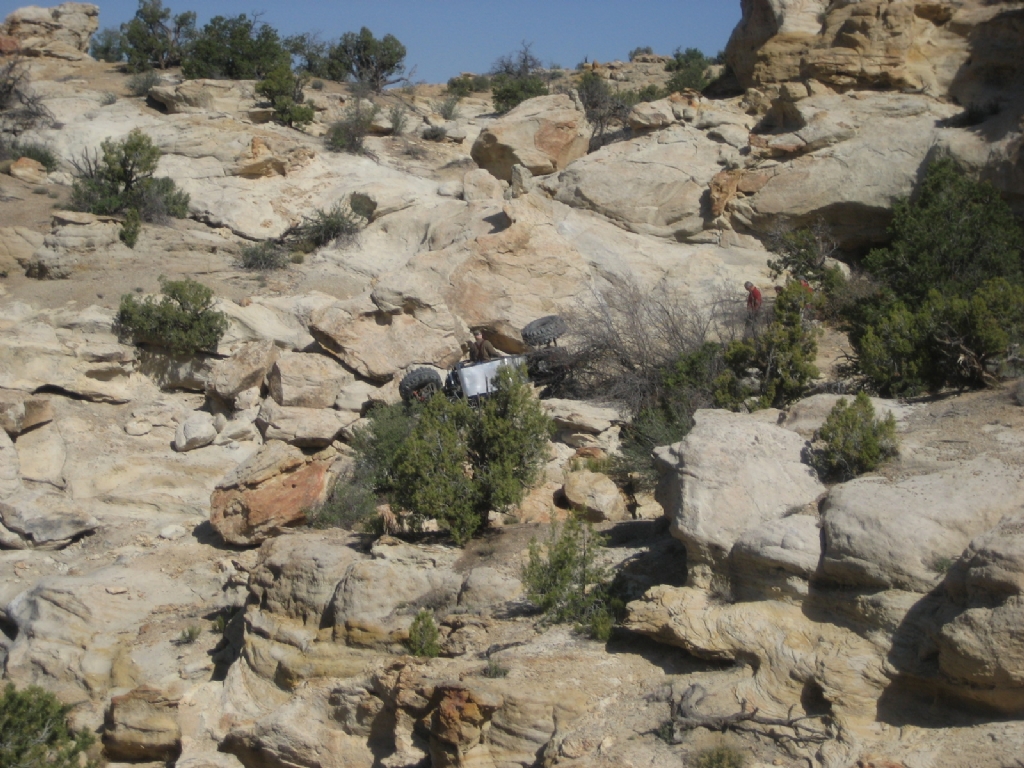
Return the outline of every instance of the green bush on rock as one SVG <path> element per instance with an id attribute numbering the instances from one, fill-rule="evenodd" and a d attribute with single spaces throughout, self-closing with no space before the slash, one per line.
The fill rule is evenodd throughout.
<path id="1" fill-rule="evenodd" d="M 886 459 L 897 454 L 896 422 L 891 412 L 883 419 L 877 419 L 871 399 L 861 391 L 851 404 L 844 397 L 838 401 L 815 437 L 823 443 L 823 447 L 812 453 L 811 463 L 824 479 L 847 480 L 875 469 Z"/>
<path id="2" fill-rule="evenodd" d="M 224 314 L 212 309 L 213 294 L 210 289 L 191 279 L 172 281 L 161 278 L 162 297 L 158 302 L 151 296 L 139 301 L 130 294 L 123 295 L 115 321 L 119 336 L 130 339 L 136 343 L 146 343 L 164 347 L 174 354 L 189 355 L 214 349 L 227 328 L 227 320 Z"/>
<path id="3" fill-rule="evenodd" d="M 118 214 L 134 208 L 140 219 L 147 222 L 160 221 L 168 217 L 183 218 L 188 215 L 189 195 L 178 189 L 171 178 L 153 178 L 161 152 L 147 135 L 138 129 L 134 129 L 121 141 L 109 139 L 102 142 L 100 153 L 85 153 L 81 158 L 71 161 L 77 175 L 73 184 L 70 205 L 71 209 L 103 215 Z"/>
<path id="4" fill-rule="evenodd" d="M 553 523 L 548 541 L 543 547 L 535 540 L 530 542 L 528 560 L 523 568 L 521 576 L 529 600 L 542 611 L 546 620 L 555 623 L 574 623 L 597 639 L 607 641 L 613 622 L 607 590 L 607 570 L 597 565 L 597 558 L 605 539 L 595 533 L 589 523 L 584 523 L 574 516 L 569 516 L 561 527 Z"/>
<path id="5" fill-rule="evenodd" d="M 889 247 L 872 251 L 864 264 L 881 285 L 874 294 L 864 297 L 846 310 L 847 329 L 856 353 L 856 367 L 871 386 L 884 395 L 913 395 L 946 387 L 978 387 L 992 382 L 1012 345 L 1024 342 L 1024 236 L 1009 207 L 989 184 L 975 182 L 963 175 L 949 159 L 931 164 L 916 196 L 897 203 L 891 228 L 893 240 Z"/>
<path id="6" fill-rule="evenodd" d="M 15 768 L 92 768 L 94 763 L 86 759 L 86 752 L 95 738 L 85 730 L 76 732 L 67 726 L 67 718 L 70 708 L 61 704 L 54 695 L 36 686 L 31 686 L 19 691 L 9 682 L 0 698 L 0 766 Z"/>
<path id="7" fill-rule="evenodd" d="M 406 526 L 415 532 L 426 519 L 436 519 L 458 546 L 464 546 L 475 533 L 487 525 L 489 511 L 505 512 L 521 502 L 527 488 L 535 480 L 544 461 L 550 422 L 532 393 L 524 372 L 509 368 L 500 370 L 494 394 L 474 408 L 464 400 L 451 402 L 439 393 L 425 404 L 399 404 L 374 408 L 368 415 L 368 425 L 357 431 L 352 441 L 356 467 L 340 481 L 332 498 L 348 494 L 359 502 L 330 503 L 338 510 L 313 511 L 312 516 L 325 521 L 332 515 L 347 525 L 365 524 L 372 511 L 369 495 L 403 512 Z"/>
<path id="8" fill-rule="evenodd" d="M 410 627 L 407 645 L 411 654 L 420 657 L 435 658 L 440 654 L 439 633 L 432 613 L 426 609 L 421 609 L 417 614 Z"/>

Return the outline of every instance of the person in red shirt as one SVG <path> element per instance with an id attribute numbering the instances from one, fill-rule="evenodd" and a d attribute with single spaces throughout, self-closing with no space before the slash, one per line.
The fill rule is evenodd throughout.
<path id="1" fill-rule="evenodd" d="M 745 288 L 748 292 L 746 305 L 749 313 L 754 314 L 758 312 L 762 305 L 762 293 L 752 282 L 748 281 L 745 284 Z"/>

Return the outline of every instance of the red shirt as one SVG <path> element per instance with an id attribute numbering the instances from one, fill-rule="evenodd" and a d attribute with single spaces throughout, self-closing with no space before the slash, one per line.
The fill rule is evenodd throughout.
<path id="1" fill-rule="evenodd" d="M 748 291 L 747 306 L 748 311 L 756 311 L 762 306 L 762 295 L 760 291 L 756 286 L 752 286 Z"/>

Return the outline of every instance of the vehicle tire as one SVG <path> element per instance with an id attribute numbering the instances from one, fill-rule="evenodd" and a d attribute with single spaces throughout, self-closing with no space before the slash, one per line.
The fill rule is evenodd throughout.
<path id="1" fill-rule="evenodd" d="M 399 385 L 399 393 L 404 402 L 409 402 L 414 399 L 421 400 L 427 400 L 434 392 L 442 390 L 442 382 L 439 374 L 431 368 L 419 368 L 411 371 L 405 375 Z"/>
<path id="2" fill-rule="evenodd" d="M 549 315 L 530 322 L 523 328 L 521 334 L 524 342 L 531 347 L 541 346 L 555 341 L 567 332 L 568 328 L 564 320 L 559 315 Z"/>

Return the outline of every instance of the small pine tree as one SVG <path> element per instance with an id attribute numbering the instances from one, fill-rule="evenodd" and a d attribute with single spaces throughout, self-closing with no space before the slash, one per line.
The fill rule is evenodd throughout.
<path id="1" fill-rule="evenodd" d="M 758 408 L 782 407 L 796 399 L 804 392 L 808 382 L 819 374 L 814 362 L 817 352 L 817 332 L 804 324 L 804 312 L 813 298 L 799 282 L 793 281 L 776 298 L 767 327 L 745 339 L 731 342 L 726 348 L 724 358 L 729 370 L 715 381 L 715 402 L 720 407 L 738 407 L 751 397 L 756 398 Z M 757 390 L 750 391 L 741 383 L 746 371 L 752 367 L 760 371 L 760 383 Z"/>
<path id="2" fill-rule="evenodd" d="M 526 587 L 528 599 L 544 613 L 546 619 L 554 623 L 572 622 L 600 630 L 608 615 L 605 585 L 607 571 L 596 563 L 604 538 L 594 533 L 589 523 L 585 524 L 571 515 L 561 527 L 553 523 L 548 543 L 543 548 L 535 539 L 530 543 L 528 560 L 522 571 L 522 581 Z"/>
<path id="3" fill-rule="evenodd" d="M 71 209 L 104 215 L 120 213 L 134 208 L 142 221 L 158 221 L 167 216 L 182 218 L 188 214 L 189 195 L 178 189 L 170 178 L 153 178 L 162 152 L 144 132 L 134 128 L 125 138 L 119 141 L 108 139 L 102 142 L 100 153 L 86 153 L 81 159 L 71 161 L 77 174 L 72 188 Z"/>
<path id="4" fill-rule="evenodd" d="M 313 108 L 303 103 L 304 99 L 303 88 L 309 79 L 308 73 L 297 74 L 292 71 L 289 62 L 283 60 L 256 85 L 256 92 L 269 101 L 274 109 L 276 120 L 287 126 L 300 126 L 311 122 L 315 115 Z"/>
<path id="5" fill-rule="evenodd" d="M 32 686 L 19 691 L 9 682 L 0 699 L 0 766 L 15 768 L 90 768 L 95 764 L 86 760 L 86 752 L 95 740 L 86 730 L 75 732 L 67 726 L 68 707 L 61 704 L 54 695 L 38 687 Z"/>
<path id="6" fill-rule="evenodd" d="M 812 463 L 822 476 L 828 479 L 847 480 L 877 468 L 883 461 L 897 453 L 896 425 L 892 412 L 883 419 L 876 418 L 871 399 L 861 391 L 852 403 L 841 397 L 818 432 L 816 438 L 824 443 L 824 447 L 813 455 Z"/>
<path id="7" fill-rule="evenodd" d="M 422 657 L 434 658 L 438 656 L 440 652 L 439 633 L 432 612 L 426 609 L 421 609 L 417 614 L 410 627 L 407 645 L 411 654 Z"/>
<path id="8" fill-rule="evenodd" d="M 412 513 L 412 523 L 417 526 L 423 519 L 434 518 L 449 531 L 457 546 L 463 546 L 484 522 L 480 515 L 479 492 L 471 474 L 466 426 L 472 417 L 472 410 L 466 402 L 451 403 L 441 394 L 436 394 L 423 409 L 412 432 L 402 444 L 395 458 L 395 499 L 400 506 Z"/>
<path id="9" fill-rule="evenodd" d="M 121 240 L 130 248 L 134 248 L 141 230 L 141 221 L 138 212 L 135 208 L 130 208 L 126 213 L 119 236 Z"/>
<path id="10" fill-rule="evenodd" d="M 546 446 L 550 436 L 551 422 L 532 393 L 525 371 L 504 366 L 498 373 L 495 392 L 481 404 L 474 420 L 471 438 L 471 452 L 474 468 L 474 478 L 478 484 L 485 514 L 490 508 L 504 513 L 522 502 L 526 489 L 535 481 L 546 458 Z"/>

